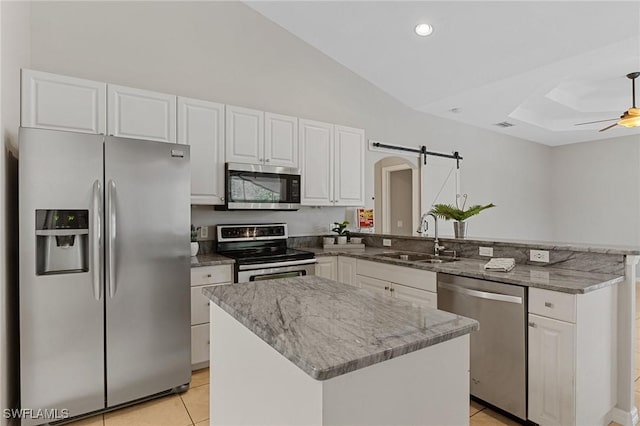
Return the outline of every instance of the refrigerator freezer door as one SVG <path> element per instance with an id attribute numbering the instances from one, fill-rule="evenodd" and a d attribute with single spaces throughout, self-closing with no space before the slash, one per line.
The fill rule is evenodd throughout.
<path id="1" fill-rule="evenodd" d="M 106 237 L 106 345 L 107 406 L 112 406 L 190 383 L 190 181 L 189 146 L 111 137 L 105 137 L 105 178 L 107 231 Z"/>
<path id="2" fill-rule="evenodd" d="M 73 416 L 104 408 L 104 297 L 101 290 L 102 262 L 100 240 L 101 215 L 99 211 L 102 205 L 101 182 L 103 174 L 103 136 L 25 128 L 20 128 L 19 206 L 20 260 L 20 346 L 21 408 L 69 410 L 69 415 Z M 66 251 L 86 254 L 88 268 L 54 273 L 46 271 L 38 275 L 36 258 L 51 255 L 45 250 L 55 250 L 63 256 Z M 63 219 L 72 223 L 75 215 L 68 211 L 81 211 L 84 233 L 71 225 L 58 223 Z M 36 210 L 49 210 L 48 225 L 42 220 L 47 214 L 40 215 L 41 220 L 36 224 Z M 47 419 L 33 420 L 23 419 L 23 425 L 44 423 Z M 79 240 L 84 240 L 80 248 Z"/>

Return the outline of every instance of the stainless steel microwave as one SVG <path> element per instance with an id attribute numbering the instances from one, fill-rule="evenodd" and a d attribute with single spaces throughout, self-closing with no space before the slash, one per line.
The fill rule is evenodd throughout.
<path id="1" fill-rule="evenodd" d="M 237 163 L 225 163 L 225 210 L 298 210 L 300 206 L 301 180 L 300 170 L 295 168 Z"/>

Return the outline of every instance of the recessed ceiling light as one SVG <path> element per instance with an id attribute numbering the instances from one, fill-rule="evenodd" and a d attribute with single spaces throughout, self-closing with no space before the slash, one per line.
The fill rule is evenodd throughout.
<path id="1" fill-rule="evenodd" d="M 422 36 L 426 36 L 430 35 L 433 31 L 433 27 L 431 25 L 424 23 L 420 24 L 419 24 L 415 27 L 415 31 L 417 35 Z"/>

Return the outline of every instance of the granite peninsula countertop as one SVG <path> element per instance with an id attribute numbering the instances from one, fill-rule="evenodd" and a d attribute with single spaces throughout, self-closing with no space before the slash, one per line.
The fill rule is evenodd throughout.
<path id="1" fill-rule="evenodd" d="M 231 258 L 215 253 L 208 254 L 204 254 L 191 257 L 191 267 L 211 266 L 229 264 L 234 264 L 235 260 Z"/>
<path id="2" fill-rule="evenodd" d="M 204 287 L 203 294 L 314 379 L 325 380 L 458 337 L 478 329 L 478 322 L 455 314 L 424 307 L 415 307 L 404 301 L 387 297 L 318 276 L 305 276 L 230 285 Z"/>
<path id="3" fill-rule="evenodd" d="M 302 248 L 306 250 L 314 252 L 317 257 L 338 255 L 431 271 L 467 277 L 476 278 L 550 290 L 575 294 L 587 293 L 604 287 L 624 282 L 624 276 L 602 273 L 579 271 L 550 267 L 541 267 L 517 264 L 511 272 L 491 272 L 484 270 L 483 266 L 489 260 L 469 259 L 462 258 L 453 262 L 437 264 L 424 263 L 417 261 L 407 261 L 380 256 L 380 254 L 395 252 L 410 253 L 406 251 L 367 247 L 363 250 L 342 249 L 337 245 L 332 249 L 312 248 Z"/>

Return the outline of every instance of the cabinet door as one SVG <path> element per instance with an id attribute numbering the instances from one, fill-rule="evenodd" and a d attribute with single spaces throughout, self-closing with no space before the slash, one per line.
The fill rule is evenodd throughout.
<path id="1" fill-rule="evenodd" d="M 210 345 L 209 328 L 209 323 L 204 323 L 206 324 L 196 325 L 191 327 L 191 365 L 197 365 L 209 361 L 209 349 Z"/>
<path id="2" fill-rule="evenodd" d="M 342 256 L 338 256 L 338 280 L 339 282 L 351 285 L 356 286 L 356 259 Z"/>
<path id="3" fill-rule="evenodd" d="M 364 206 L 364 169 L 365 139 L 364 130 L 335 125 L 335 130 L 334 171 L 335 175 L 334 192 L 334 200 L 336 205 L 347 206 Z"/>
<path id="4" fill-rule="evenodd" d="M 380 280 L 376 278 L 366 277 L 362 275 L 356 275 L 356 286 L 360 288 L 389 296 L 391 295 L 391 282 L 387 281 Z"/>
<path id="5" fill-rule="evenodd" d="M 106 129 L 106 83 L 92 81 L 31 70 L 23 69 L 21 77 L 21 126 L 28 127 L 97 134 L 104 134 Z"/>
<path id="6" fill-rule="evenodd" d="M 333 199 L 333 125 L 309 120 L 299 119 L 300 165 L 302 176 L 301 204 L 315 206 L 329 206 L 334 204 Z"/>
<path id="7" fill-rule="evenodd" d="M 209 322 L 209 310 L 210 300 L 202 293 L 202 289 L 207 286 L 198 286 L 194 287 L 191 287 L 191 325 L 203 324 Z"/>
<path id="8" fill-rule="evenodd" d="M 138 139 L 145 139 L 172 143 L 176 141 L 176 96 L 133 88 L 113 85 L 108 85 L 108 129 L 109 135 Z"/>
<path id="9" fill-rule="evenodd" d="M 337 261 L 336 256 L 330 256 L 326 257 L 318 257 L 315 269 L 315 274 L 321 277 L 333 280 L 337 280 Z"/>
<path id="10" fill-rule="evenodd" d="M 410 302 L 413 306 L 422 307 L 437 308 L 437 293 L 417 289 L 399 284 L 393 283 L 391 288 L 393 297 Z"/>
<path id="11" fill-rule="evenodd" d="M 297 168 L 298 164 L 298 119 L 294 117 L 269 113 L 265 113 L 264 164 Z"/>
<path id="12" fill-rule="evenodd" d="M 191 171 L 191 204 L 209 205 L 224 204 L 224 119 L 225 109 L 223 104 L 185 98 L 178 98 L 178 143 L 190 145 Z"/>
<path id="13" fill-rule="evenodd" d="M 226 161 L 253 164 L 262 164 L 264 157 L 264 113 L 265 112 L 241 107 L 226 105 Z"/>
<path id="14" fill-rule="evenodd" d="M 529 419 L 541 425 L 575 425 L 575 363 L 575 326 L 572 324 L 532 314 L 528 315 L 529 326 L 528 330 L 529 352 L 528 368 L 529 384 L 529 397 L 528 415 Z"/>

